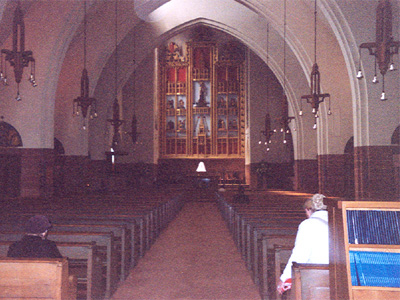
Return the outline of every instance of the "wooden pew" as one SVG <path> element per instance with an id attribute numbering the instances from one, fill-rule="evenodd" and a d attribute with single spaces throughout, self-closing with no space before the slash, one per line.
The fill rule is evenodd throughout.
<path id="1" fill-rule="evenodd" d="M 330 300 L 329 281 L 329 264 L 300 264 L 293 262 L 292 269 L 292 283 L 291 300 Z"/>
<path id="2" fill-rule="evenodd" d="M 95 243 L 75 243 L 56 242 L 58 248 L 62 256 L 68 258 L 70 275 L 71 274 L 77 277 L 77 290 L 78 295 L 82 295 L 88 300 L 94 300 L 103 299 L 105 292 L 105 285 L 102 284 L 102 276 L 101 263 L 97 247 Z M 9 247 L 14 241 L 0 241 L 0 257 L 6 257 Z"/>
<path id="3" fill-rule="evenodd" d="M 82 242 L 84 243 L 95 242 L 98 247 L 99 254 L 103 253 L 100 257 L 104 257 L 102 261 L 105 267 L 105 275 L 106 285 L 105 298 L 109 298 L 116 289 L 118 280 L 116 254 L 116 249 L 114 243 L 114 237 L 112 232 L 49 232 L 48 239 L 57 242 L 67 242 L 71 243 L 76 242 Z M 21 239 L 24 234 L 20 232 L 0 232 L 0 240 L 9 241 L 16 241 Z"/>
<path id="4" fill-rule="evenodd" d="M 258 285 L 262 299 L 273 299 L 276 294 L 269 292 L 270 286 L 275 284 L 276 276 L 275 260 L 273 256 L 274 252 L 274 248 L 276 244 L 278 244 L 289 248 L 293 248 L 296 236 L 294 235 L 284 235 L 286 234 L 278 235 L 264 235 L 266 234 L 260 236 L 260 238 L 257 242 L 257 250 L 255 253 L 252 272 L 254 282 Z"/>
<path id="5" fill-rule="evenodd" d="M 271 254 L 273 260 L 273 264 L 271 270 L 271 278 L 274 278 L 274 281 L 270 280 L 271 285 L 270 289 L 270 299 L 274 299 L 278 300 L 283 298 L 282 297 L 277 290 L 277 284 L 280 280 L 280 277 L 292 253 L 292 250 L 294 246 L 294 242 L 293 245 L 289 246 L 283 245 L 275 245 Z"/>
<path id="6" fill-rule="evenodd" d="M 131 254 L 131 250 L 130 235 L 129 231 L 125 225 L 99 224 L 65 224 L 55 223 L 50 231 L 55 232 L 59 231 L 84 232 L 113 232 L 114 237 L 117 250 L 117 255 L 119 256 L 120 266 L 120 279 L 121 281 L 125 280 L 129 272 L 130 266 Z"/>
<path id="7" fill-rule="evenodd" d="M 40 258 L 32 259 L 20 259 L 4 257 L 0 259 L 0 299 L 43 299 L 66 300 L 72 300 L 76 299 L 76 278 L 69 275 L 68 262 L 67 258 L 55 259 L 48 258 L 44 259 Z"/>

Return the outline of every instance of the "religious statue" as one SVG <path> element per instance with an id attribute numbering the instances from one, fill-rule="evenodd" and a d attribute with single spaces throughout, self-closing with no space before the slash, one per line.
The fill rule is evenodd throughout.
<path id="1" fill-rule="evenodd" d="M 174 107 L 174 101 L 172 100 L 168 100 L 167 104 L 167 108 L 169 109 L 173 109 Z"/>
<path id="2" fill-rule="evenodd" d="M 179 120 L 178 123 L 178 131 L 182 131 L 181 132 L 185 131 L 186 128 L 185 125 L 186 120 L 185 119 L 183 120 Z"/>
<path id="3" fill-rule="evenodd" d="M 225 100 L 223 97 L 219 97 L 217 103 L 217 107 L 220 108 L 224 108 L 226 107 Z"/>
<path id="4" fill-rule="evenodd" d="M 231 98 L 230 101 L 229 106 L 232 108 L 236 108 L 237 106 L 237 99 L 235 98 Z"/>
<path id="5" fill-rule="evenodd" d="M 185 109 L 185 104 L 183 100 L 181 98 L 178 102 L 178 109 Z"/>
<path id="6" fill-rule="evenodd" d="M 232 119 L 229 123 L 229 129 L 237 130 L 237 128 L 238 128 L 236 119 Z"/>
<path id="7" fill-rule="evenodd" d="M 206 97 L 207 89 L 205 82 L 204 81 L 200 83 L 200 94 L 198 102 L 196 104 L 197 107 L 206 107 L 208 106 L 206 101 Z"/>
<path id="8" fill-rule="evenodd" d="M 219 119 L 218 122 L 218 129 L 220 130 L 224 130 L 226 129 L 226 125 L 224 120 L 223 119 Z"/>
<path id="9" fill-rule="evenodd" d="M 167 122 L 167 130 L 174 130 L 175 126 L 174 122 L 170 120 L 170 121 Z"/>

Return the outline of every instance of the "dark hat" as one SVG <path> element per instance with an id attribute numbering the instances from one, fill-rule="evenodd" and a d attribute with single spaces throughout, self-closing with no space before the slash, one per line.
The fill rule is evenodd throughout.
<path id="1" fill-rule="evenodd" d="M 26 231 L 27 233 L 36 234 L 40 234 L 51 228 L 51 224 L 47 217 L 46 217 L 42 215 L 37 215 L 32 217 L 28 220 L 28 221 L 26 225 Z"/>

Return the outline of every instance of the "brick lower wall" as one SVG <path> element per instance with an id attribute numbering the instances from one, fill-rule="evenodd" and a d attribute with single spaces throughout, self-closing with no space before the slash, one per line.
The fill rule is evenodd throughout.
<path id="1" fill-rule="evenodd" d="M 355 147 L 354 152 L 355 164 L 354 168 L 355 176 L 355 196 L 356 200 L 379 200 L 400 201 L 398 184 L 400 184 L 396 179 L 396 172 L 394 156 L 393 152 L 394 146 L 363 146 L 361 147 Z"/>
<path id="2" fill-rule="evenodd" d="M 318 179 L 318 160 L 295 160 L 294 165 L 294 190 L 299 191 L 311 193 L 315 193 L 319 192 Z"/>

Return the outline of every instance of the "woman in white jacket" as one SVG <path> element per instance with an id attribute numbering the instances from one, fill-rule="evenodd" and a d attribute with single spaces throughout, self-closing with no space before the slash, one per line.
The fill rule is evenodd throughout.
<path id="1" fill-rule="evenodd" d="M 277 288 L 280 294 L 291 288 L 292 266 L 292 262 L 302 263 L 329 264 L 329 243 L 328 220 L 328 214 L 326 210 L 326 205 L 324 205 L 323 200 L 325 196 L 321 194 L 316 194 L 311 198 L 306 200 L 304 207 L 308 219 L 305 220 L 299 225 L 294 248 L 278 284 Z"/>

